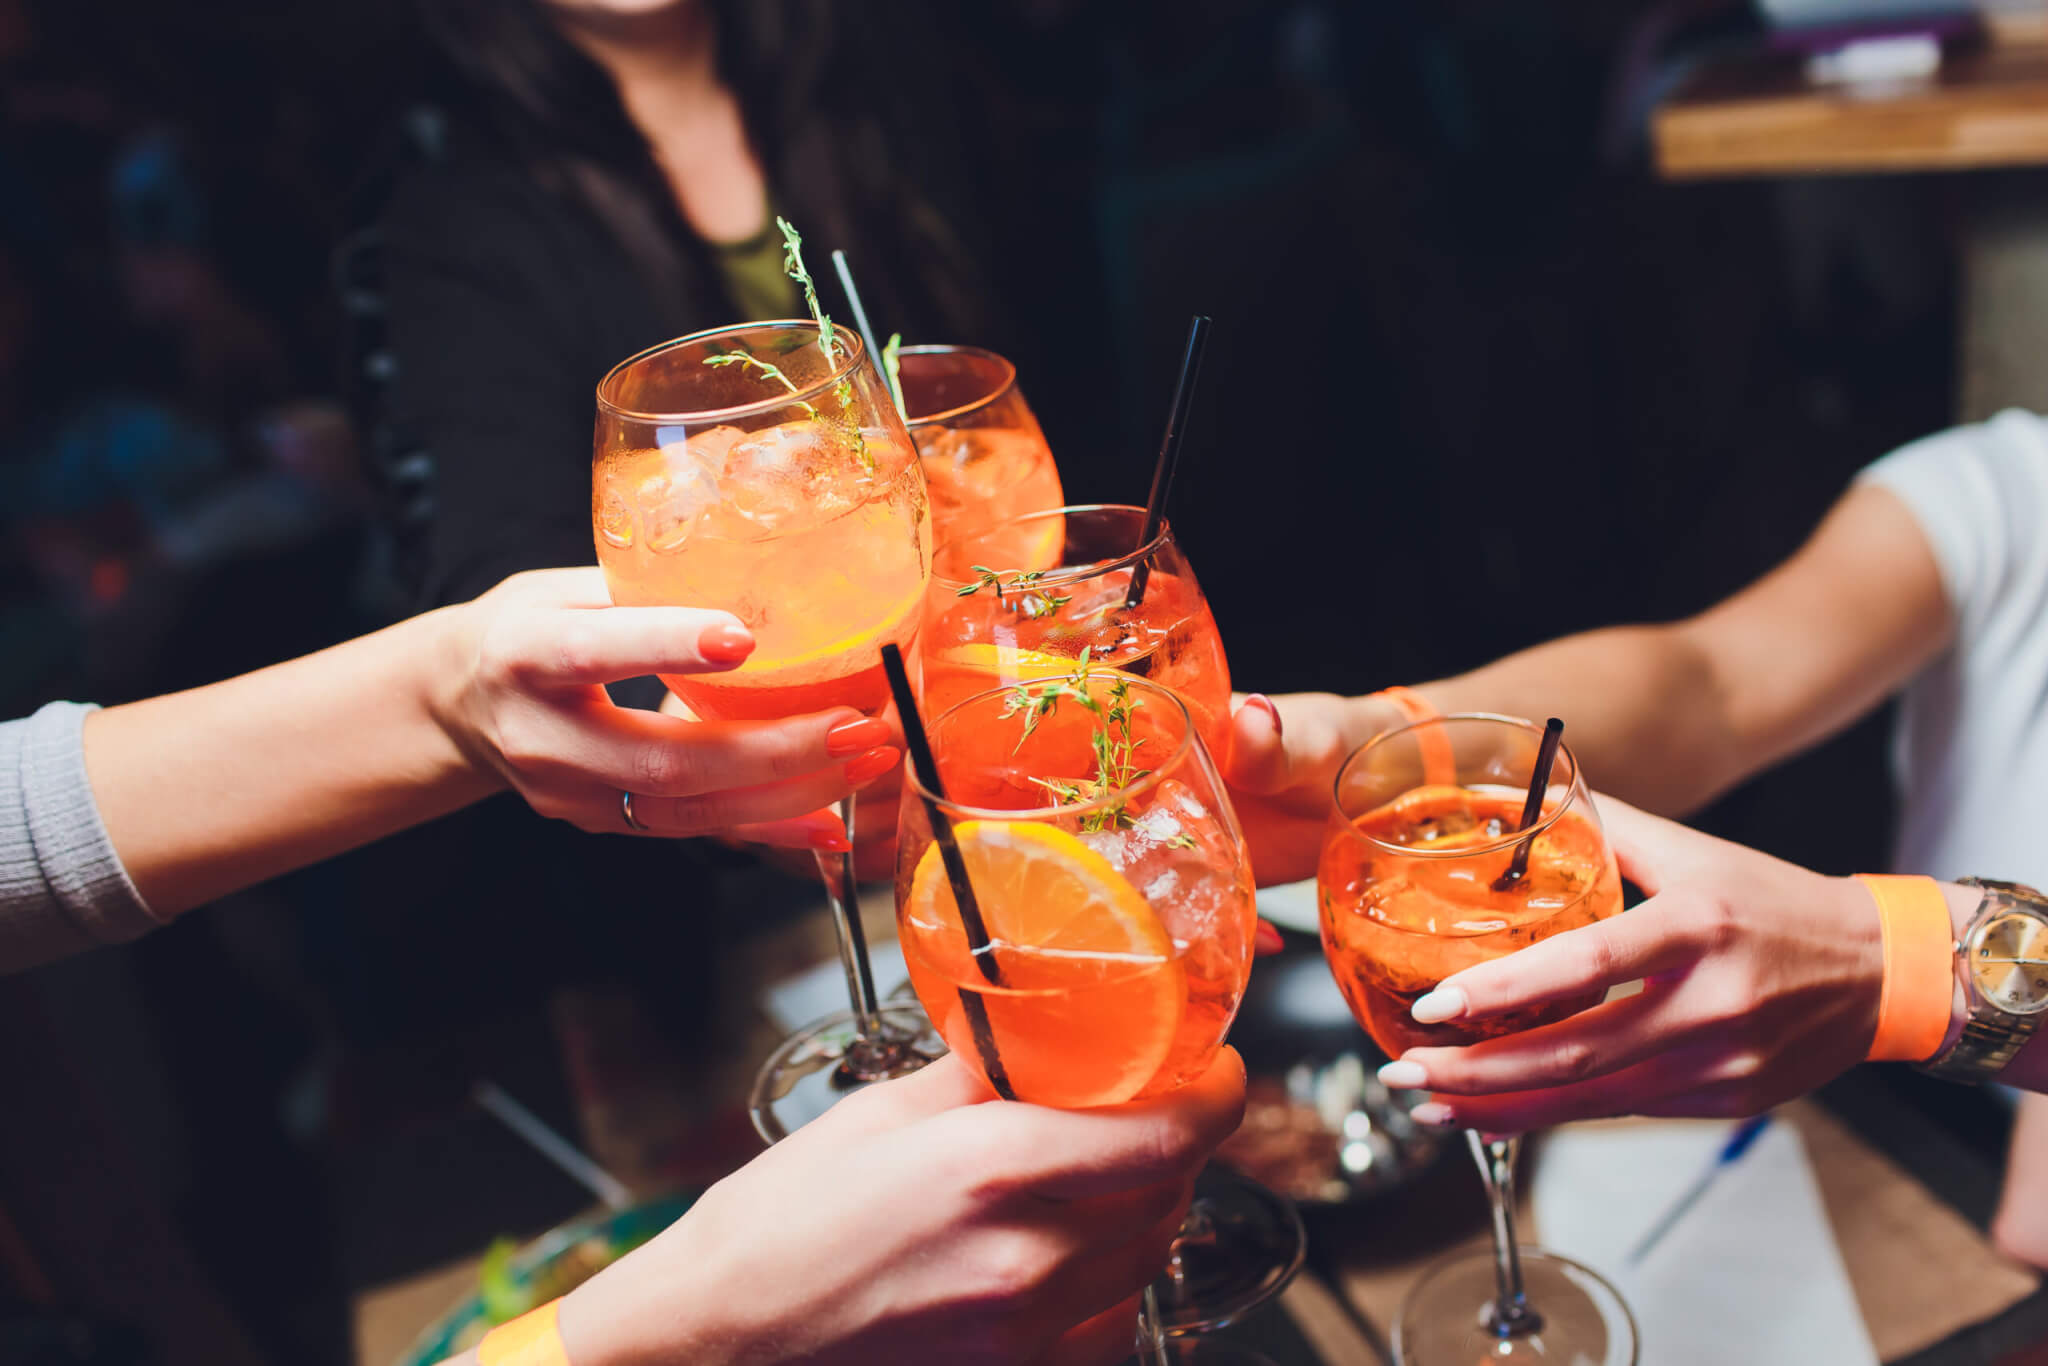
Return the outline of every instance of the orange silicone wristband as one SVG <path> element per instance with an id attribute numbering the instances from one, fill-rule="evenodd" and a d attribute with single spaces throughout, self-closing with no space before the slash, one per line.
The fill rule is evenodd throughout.
<path id="1" fill-rule="evenodd" d="M 560 1302 L 558 1298 L 493 1329 L 479 1344 L 477 1351 L 479 1366 L 570 1366 L 560 1334 L 558 1322 Z"/>
<path id="2" fill-rule="evenodd" d="M 1873 1061 L 1924 1061 L 1940 1051 L 1950 1026 L 1953 997 L 1953 929 L 1946 899 L 1935 879 L 1917 876 L 1887 876 L 1858 875 L 1876 900 L 1882 929 L 1884 972 L 1876 1030 L 1867 1057 Z"/>
<path id="3" fill-rule="evenodd" d="M 1449 738 L 1440 727 L 1424 727 L 1415 732 L 1424 770 L 1424 781 L 1431 785 L 1447 785 L 1456 783 L 1456 762 Z M 1382 689 L 1377 695 L 1385 698 L 1400 708 L 1412 725 L 1439 719 L 1440 715 L 1436 709 L 1417 693 L 1407 687 L 1395 686 Z"/>

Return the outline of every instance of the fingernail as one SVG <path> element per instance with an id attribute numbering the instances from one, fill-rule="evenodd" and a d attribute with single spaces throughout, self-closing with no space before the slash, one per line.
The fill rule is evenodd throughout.
<path id="1" fill-rule="evenodd" d="M 1418 1105 L 1409 1111 L 1410 1117 L 1415 1123 L 1430 1127 L 1449 1127 L 1455 1124 L 1455 1115 L 1449 1106 L 1437 1101 L 1428 1101 Z"/>
<path id="2" fill-rule="evenodd" d="M 892 734 L 886 722 L 874 718 L 861 718 L 837 724 L 826 733 L 825 742 L 827 754 L 834 758 L 843 758 L 886 744 Z"/>
<path id="3" fill-rule="evenodd" d="M 1396 1089 L 1420 1089 L 1429 1085 L 1426 1070 L 1418 1063 L 1406 1060 L 1395 1060 L 1387 1063 L 1378 1070 L 1377 1077 L 1384 1086 Z"/>
<path id="4" fill-rule="evenodd" d="M 1418 998 L 1411 1008 L 1411 1016 L 1417 1023 L 1432 1024 L 1456 1019 L 1468 1010 L 1468 1002 L 1462 990 L 1454 987 L 1440 987 Z"/>
<path id="5" fill-rule="evenodd" d="M 1275 704 L 1264 694 L 1253 694 L 1247 697 L 1245 705 L 1249 707 L 1256 707 L 1264 711 L 1271 721 L 1276 737 L 1284 735 L 1284 724 Z"/>
<path id="6" fill-rule="evenodd" d="M 818 851 L 843 853 L 850 852 L 852 847 L 845 834 L 843 827 L 835 820 L 830 828 L 818 828 L 812 832 L 809 846 Z"/>
<path id="7" fill-rule="evenodd" d="M 1285 947 L 1285 939 L 1277 928 L 1261 919 L 1256 925 L 1254 949 L 1256 954 L 1269 954 L 1281 952 Z"/>
<path id="8" fill-rule="evenodd" d="M 722 665 L 735 665 L 744 661 L 754 649 L 754 638 L 744 627 L 728 623 L 722 623 L 705 629 L 699 636 L 697 652 L 706 663 Z"/>
<path id="9" fill-rule="evenodd" d="M 847 781 L 854 787 L 860 787 L 878 778 L 895 767 L 900 757 L 899 751 L 892 746 L 883 746 L 866 752 L 848 762 L 844 772 Z"/>

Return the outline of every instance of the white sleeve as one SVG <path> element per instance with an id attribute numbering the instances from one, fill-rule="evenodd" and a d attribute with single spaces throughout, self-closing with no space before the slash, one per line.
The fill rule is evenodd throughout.
<path id="1" fill-rule="evenodd" d="M 1904 446 L 1870 465 L 1856 479 L 1883 487 L 1901 500 L 1915 517 L 1935 557 L 1962 639 L 1977 637 L 1994 607 L 2012 591 L 2048 571 L 2048 419 L 2015 408 L 1982 423 L 1953 428 Z"/>

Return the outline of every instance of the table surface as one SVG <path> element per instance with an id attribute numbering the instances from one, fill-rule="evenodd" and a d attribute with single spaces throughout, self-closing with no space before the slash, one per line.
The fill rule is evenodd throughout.
<path id="1" fill-rule="evenodd" d="M 1775 175 L 1945 171 L 2048 164 L 2048 44 L 1994 44 L 1947 53 L 1936 76 L 1869 89 L 1809 85 L 1797 59 L 1762 55 L 1713 64 L 1696 75 L 1654 111 L 1651 132 L 1657 170 L 1666 179 Z"/>

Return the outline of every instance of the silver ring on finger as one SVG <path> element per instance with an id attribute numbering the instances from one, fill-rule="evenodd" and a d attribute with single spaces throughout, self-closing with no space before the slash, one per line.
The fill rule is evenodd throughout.
<path id="1" fill-rule="evenodd" d="M 633 794 L 629 791 L 621 790 L 621 812 L 625 826 L 632 832 L 646 832 L 651 828 L 636 818 L 633 802 Z"/>

